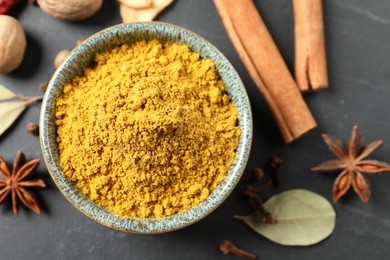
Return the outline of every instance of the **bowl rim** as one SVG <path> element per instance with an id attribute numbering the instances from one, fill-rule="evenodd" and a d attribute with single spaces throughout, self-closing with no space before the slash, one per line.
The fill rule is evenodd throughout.
<path id="1" fill-rule="evenodd" d="M 89 218 L 109 228 L 128 233 L 145 234 L 156 234 L 165 233 L 181 229 L 191 225 L 203 219 L 214 211 L 230 196 L 238 182 L 244 170 L 249 158 L 252 143 L 253 131 L 253 122 L 251 108 L 249 98 L 244 85 L 238 73 L 228 59 L 211 43 L 200 35 L 180 26 L 163 22 L 141 22 L 113 25 L 91 35 L 73 49 L 60 67 L 55 72 L 51 78 L 44 96 L 42 103 L 39 122 L 40 132 L 40 143 L 44 161 L 52 179 L 62 194 L 76 209 Z M 133 28 L 153 25 L 163 28 L 169 27 L 170 29 L 191 35 L 210 48 L 229 68 L 230 73 L 232 73 L 241 92 L 243 101 L 248 106 L 244 110 L 245 118 L 241 118 L 244 122 L 244 129 L 240 126 L 241 131 L 240 140 L 244 139 L 240 152 L 238 147 L 236 151 L 236 164 L 231 166 L 225 178 L 211 193 L 205 201 L 186 211 L 162 218 L 154 219 L 150 218 L 142 219 L 124 218 L 116 216 L 104 209 L 99 207 L 83 195 L 79 198 L 86 204 L 93 204 L 102 211 L 95 214 L 102 214 L 104 211 L 112 217 L 108 220 L 103 220 L 93 215 L 85 209 L 84 205 L 77 205 L 70 195 L 79 196 L 72 193 L 67 185 L 66 190 L 60 185 L 60 181 L 56 176 L 58 170 L 66 180 L 67 178 L 62 172 L 60 167 L 53 158 L 53 151 L 50 147 L 51 140 L 48 131 L 48 115 L 50 112 L 49 102 L 56 103 L 52 93 L 55 88 L 54 83 L 64 69 L 76 54 L 86 52 L 81 47 L 91 43 L 90 49 L 93 45 L 93 40 L 99 39 L 99 41 L 110 32 L 124 28 Z M 177 216 L 185 215 L 190 211 L 200 209 L 206 201 L 211 200 L 210 195 L 222 185 L 227 185 L 225 180 L 230 172 L 234 173 L 232 182 L 230 186 L 222 190 L 215 198 L 211 208 L 203 211 L 192 219 L 187 219 L 191 216 L 183 216 L 188 218 L 179 225 L 172 224 L 170 227 L 150 228 L 149 222 L 164 222 L 171 221 L 175 222 Z M 110 222 L 111 218 L 124 222 L 133 222 L 142 229 L 132 228 L 135 226 L 119 227 Z M 137 33 L 133 30 L 130 32 L 123 32 L 131 34 Z M 158 29 L 160 34 L 162 30 Z M 94 55 L 100 52 L 94 52 Z M 62 87 L 66 84 L 62 83 Z"/>

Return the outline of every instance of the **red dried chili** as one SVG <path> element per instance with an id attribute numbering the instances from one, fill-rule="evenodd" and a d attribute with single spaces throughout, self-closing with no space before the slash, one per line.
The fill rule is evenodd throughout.
<path id="1" fill-rule="evenodd" d="M 6 14 L 11 8 L 11 7 L 15 5 L 19 0 L 0 0 L 0 14 Z"/>

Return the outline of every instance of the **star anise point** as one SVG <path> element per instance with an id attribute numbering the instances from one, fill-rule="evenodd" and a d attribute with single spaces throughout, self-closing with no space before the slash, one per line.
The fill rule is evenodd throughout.
<path id="1" fill-rule="evenodd" d="M 335 137 L 325 134 L 321 136 L 330 149 L 339 159 L 327 161 L 310 169 L 313 172 L 321 171 L 327 173 L 339 173 L 339 175 L 336 179 L 333 188 L 333 200 L 336 202 L 347 193 L 351 186 L 363 202 L 368 203 L 371 192 L 369 182 L 365 175 L 380 174 L 384 172 L 390 171 L 390 165 L 384 162 L 373 160 L 366 160 L 367 157 L 379 148 L 383 144 L 383 140 L 374 141 L 367 145 L 363 145 L 363 139 L 356 125 L 352 128 L 351 137 L 349 141 L 348 146 Z"/>
<path id="2" fill-rule="evenodd" d="M 30 192 L 25 189 L 27 187 L 47 187 L 42 179 L 34 180 L 25 180 L 25 178 L 33 172 L 37 167 L 39 163 L 40 159 L 35 159 L 25 163 L 25 159 L 24 154 L 19 149 L 11 171 L 4 158 L 0 157 L 0 175 L 4 178 L 0 178 L 0 205 L 11 193 L 13 211 L 15 215 L 18 215 L 18 197 L 22 202 L 23 204 L 35 212 L 35 213 L 40 214 L 39 206 L 34 198 Z"/>

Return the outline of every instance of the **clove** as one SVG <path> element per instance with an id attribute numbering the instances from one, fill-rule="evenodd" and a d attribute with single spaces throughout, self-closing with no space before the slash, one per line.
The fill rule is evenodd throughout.
<path id="1" fill-rule="evenodd" d="M 240 182 L 247 181 L 255 180 L 259 180 L 263 178 L 265 174 L 263 169 L 261 168 L 255 168 L 249 173 L 247 173 L 241 178 Z"/>
<path id="2" fill-rule="evenodd" d="M 229 253 L 237 256 L 242 258 L 251 260 L 256 259 L 256 255 L 252 253 L 246 251 L 242 249 L 237 247 L 231 240 L 223 240 L 220 245 L 220 251 L 225 255 L 229 254 Z"/>
<path id="3" fill-rule="evenodd" d="M 252 199 L 255 204 L 256 208 L 256 210 L 260 213 L 262 222 L 268 224 L 272 224 L 276 223 L 276 222 L 271 213 L 270 213 L 264 208 L 263 203 L 261 199 L 258 195 L 255 187 L 249 185 L 245 187 L 242 193 L 244 195 Z"/>
<path id="4" fill-rule="evenodd" d="M 26 131 L 31 134 L 37 136 L 39 135 L 39 128 L 37 124 L 30 122 L 32 123 L 28 123 L 26 127 Z"/>
<path id="5" fill-rule="evenodd" d="M 283 163 L 283 161 L 280 157 L 276 156 L 273 156 L 270 162 L 271 173 L 271 177 L 275 187 L 280 187 L 280 186 L 282 182 L 282 173 L 280 170 L 281 167 Z"/>

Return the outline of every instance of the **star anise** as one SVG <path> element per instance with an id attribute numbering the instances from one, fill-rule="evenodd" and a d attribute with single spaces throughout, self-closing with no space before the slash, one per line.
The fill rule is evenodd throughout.
<path id="1" fill-rule="evenodd" d="M 24 188 L 29 187 L 40 187 L 44 188 L 46 186 L 43 180 L 40 179 L 36 180 L 24 180 L 27 176 L 31 174 L 39 164 L 39 159 L 32 160 L 25 164 L 25 158 L 23 153 L 19 149 L 11 172 L 5 160 L 0 156 L 0 175 L 4 178 L 0 178 L 0 205 L 11 192 L 12 196 L 13 211 L 16 216 L 18 213 L 18 204 L 17 200 L 18 196 L 23 203 L 25 205 L 39 215 L 40 209 L 37 203 L 31 194 Z"/>
<path id="2" fill-rule="evenodd" d="M 366 160 L 367 157 L 381 146 L 383 142 L 382 140 L 375 141 L 367 145 L 363 145 L 363 139 L 358 130 L 358 126 L 353 126 L 351 135 L 348 146 L 338 139 L 336 137 L 323 134 L 322 137 L 331 150 L 339 159 L 337 160 L 331 160 L 312 168 L 311 171 L 320 171 L 328 173 L 340 173 L 336 179 L 333 188 L 333 199 L 335 202 L 345 195 L 352 185 L 354 190 L 359 196 L 363 202 L 367 203 L 371 192 L 369 182 L 365 175 L 373 175 L 382 173 L 390 170 L 390 166 L 386 163 L 375 160 Z"/>

